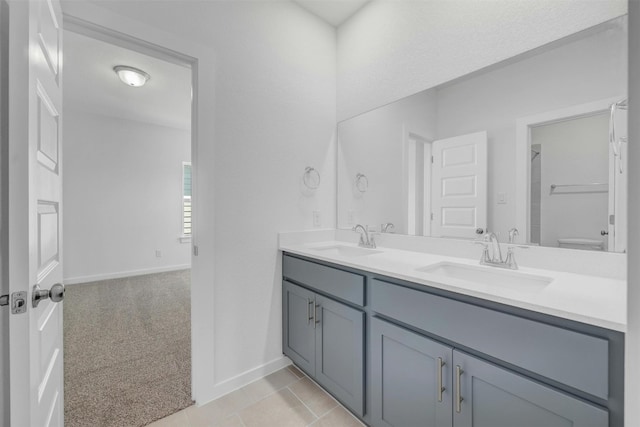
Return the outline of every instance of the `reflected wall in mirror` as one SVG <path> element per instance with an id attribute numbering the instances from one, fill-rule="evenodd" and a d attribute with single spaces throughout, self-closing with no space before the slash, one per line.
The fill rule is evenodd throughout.
<path id="1" fill-rule="evenodd" d="M 344 121 L 338 124 L 338 228 L 351 228 L 357 223 L 366 224 L 380 231 L 381 224 L 393 223 L 394 232 L 421 236 L 473 238 L 486 231 L 496 232 L 504 242 L 512 228 L 519 230 L 515 243 L 582 249 L 625 251 L 626 209 L 626 112 L 623 104 L 612 114 L 611 105 L 627 97 L 627 22 L 624 16 L 491 67 Z M 366 175 L 368 182 L 367 192 L 358 191 L 356 179 L 358 174 Z M 615 124 L 616 142 L 610 143 L 611 124 Z"/>

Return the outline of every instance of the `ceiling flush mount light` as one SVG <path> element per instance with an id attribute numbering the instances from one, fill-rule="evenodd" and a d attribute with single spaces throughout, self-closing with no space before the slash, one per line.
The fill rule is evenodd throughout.
<path id="1" fill-rule="evenodd" d="M 119 65 L 114 67 L 114 71 L 116 72 L 120 79 L 123 83 L 129 86 L 136 87 L 140 87 L 144 85 L 150 78 L 149 74 L 139 69 L 132 67 Z"/>

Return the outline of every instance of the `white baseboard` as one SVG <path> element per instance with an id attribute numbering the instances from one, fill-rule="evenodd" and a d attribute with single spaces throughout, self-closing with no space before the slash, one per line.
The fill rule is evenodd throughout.
<path id="1" fill-rule="evenodd" d="M 112 273 L 106 273 L 94 275 L 73 277 L 63 279 L 63 284 L 68 285 L 92 282 L 127 277 L 158 273 L 188 269 L 192 267 L 188 264 L 176 265 L 152 268 L 127 271 Z"/>
<path id="2" fill-rule="evenodd" d="M 282 356 L 265 364 L 247 371 L 217 384 L 205 396 L 195 397 L 197 406 L 202 406 L 216 399 L 245 386 L 270 374 L 292 364 L 291 360 L 285 356 Z"/>

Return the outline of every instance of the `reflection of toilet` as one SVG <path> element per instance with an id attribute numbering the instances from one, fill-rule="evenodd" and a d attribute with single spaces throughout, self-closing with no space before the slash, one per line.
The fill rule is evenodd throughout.
<path id="1" fill-rule="evenodd" d="M 604 242 L 600 240 L 597 240 L 585 238 L 559 238 L 558 241 L 559 247 L 564 248 L 576 249 L 585 250 L 603 250 Z"/>

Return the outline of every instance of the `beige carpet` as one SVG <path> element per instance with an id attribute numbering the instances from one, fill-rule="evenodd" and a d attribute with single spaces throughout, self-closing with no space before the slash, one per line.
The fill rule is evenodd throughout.
<path id="1" fill-rule="evenodd" d="M 65 426 L 72 427 L 142 426 L 191 405 L 190 288 L 190 270 L 177 271 L 67 286 L 64 305 L 65 411 Z"/>

